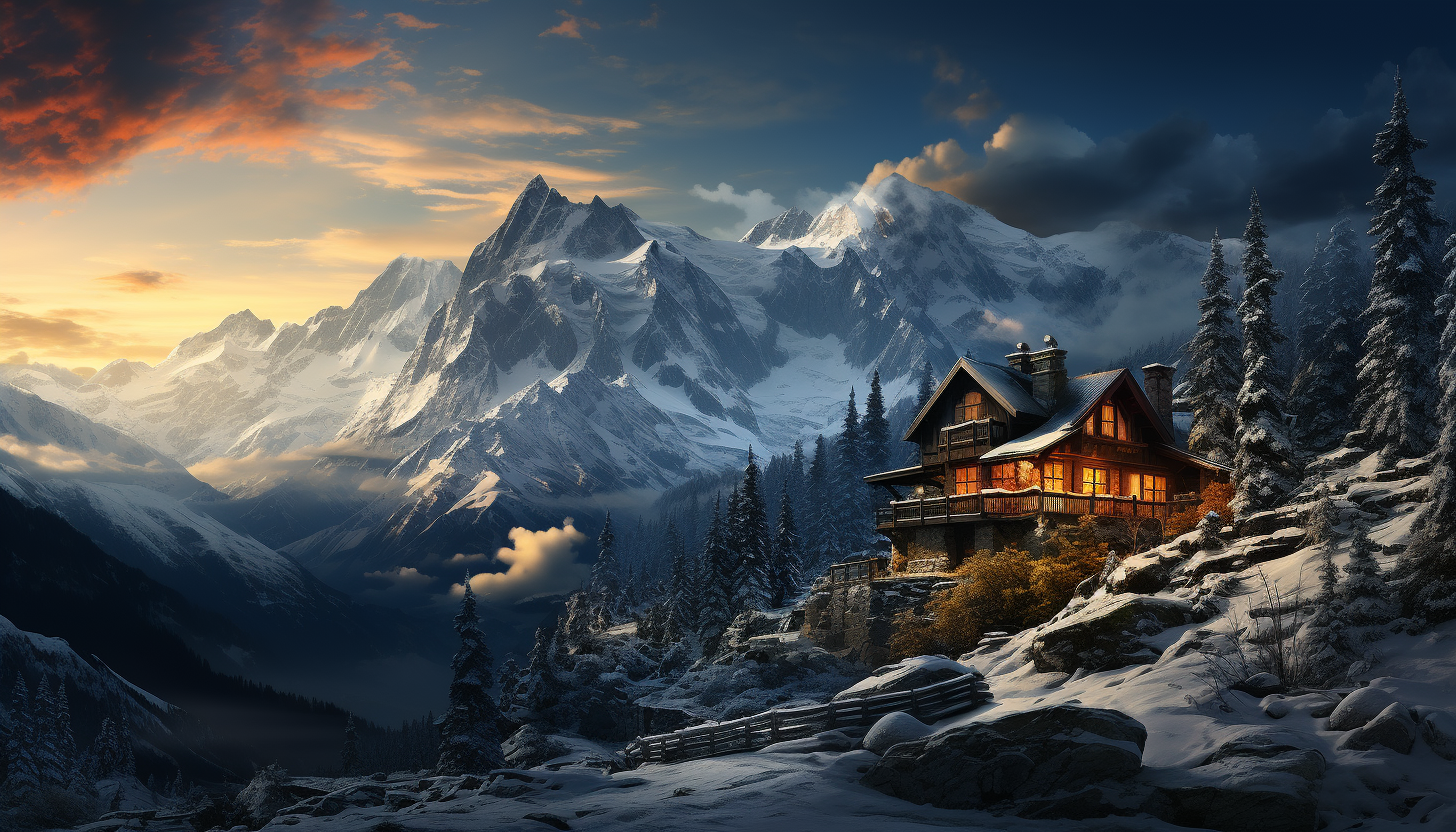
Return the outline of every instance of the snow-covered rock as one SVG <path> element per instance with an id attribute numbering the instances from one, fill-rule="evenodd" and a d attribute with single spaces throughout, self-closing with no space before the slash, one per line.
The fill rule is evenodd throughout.
<path id="1" fill-rule="evenodd" d="M 873 725 L 863 739 L 863 748 L 882 757 L 894 746 L 900 743 L 918 739 L 930 734 L 933 730 L 911 714 L 903 712 L 894 712 L 884 716 Z"/>
<path id="2" fill-rule="evenodd" d="M 1031 647 L 1032 658 L 1038 671 L 1071 673 L 1081 669 L 1088 671 L 1108 670 L 1135 664 L 1150 664 L 1157 660 L 1162 651 L 1145 640 L 1167 628 L 1192 622 L 1192 605 L 1186 601 L 1125 593 L 1096 597 L 1081 609 L 1039 630 Z"/>
<path id="3" fill-rule="evenodd" d="M 866 678 L 835 695 L 832 701 L 859 699 L 889 693 L 912 690 L 968 674 L 981 675 L 973 668 L 940 656 L 918 656 L 905 659 L 895 664 L 878 668 Z"/>
<path id="4" fill-rule="evenodd" d="M 1446 710 L 1433 710 L 1423 716 L 1421 723 L 1421 737 L 1436 754 L 1448 760 L 1456 760 L 1456 717 Z"/>
<path id="5" fill-rule="evenodd" d="M 1393 695 L 1380 687 L 1370 686 L 1355 691 L 1345 697 L 1330 715 L 1328 726 L 1332 731 L 1349 731 L 1364 726 L 1396 701 Z"/>
<path id="6" fill-rule="evenodd" d="M 1324 757 L 1318 751 L 1281 742 L 1281 736 L 1252 731 L 1221 744 L 1210 756 L 1189 769 L 1163 769 L 1148 772 L 1146 779 L 1154 785 L 1154 794 L 1141 805 L 1142 810 L 1178 825 L 1202 827 L 1228 832 L 1307 832 L 1317 827 L 1317 798 L 1327 766 Z"/>
<path id="7" fill-rule="evenodd" d="M 1382 746 L 1404 754 L 1410 754 L 1420 730 L 1410 715 L 1408 708 L 1394 700 L 1367 723 L 1348 732 L 1340 739 L 1338 747 L 1360 751 Z"/>

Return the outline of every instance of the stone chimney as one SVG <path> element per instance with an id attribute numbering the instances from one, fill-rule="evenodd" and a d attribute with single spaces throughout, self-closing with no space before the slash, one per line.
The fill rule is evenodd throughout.
<path id="1" fill-rule="evenodd" d="M 1058 348 L 1056 340 L 1050 334 L 1044 337 L 1045 348 L 1028 355 L 1027 359 L 1030 363 L 1033 382 L 1032 394 L 1038 401 L 1051 410 L 1067 384 L 1067 374 L 1065 366 L 1066 351 Z"/>
<path id="2" fill-rule="evenodd" d="M 1023 373 L 1030 375 L 1032 371 L 1032 366 L 1030 348 L 1028 344 L 1023 342 L 1016 344 L 1017 352 L 1006 355 L 1008 366 Z"/>
<path id="3" fill-rule="evenodd" d="M 1154 363 L 1142 367 L 1144 391 L 1157 414 L 1171 434 L 1174 430 L 1172 417 L 1173 407 L 1173 387 L 1172 380 L 1176 368 L 1164 364 Z"/>

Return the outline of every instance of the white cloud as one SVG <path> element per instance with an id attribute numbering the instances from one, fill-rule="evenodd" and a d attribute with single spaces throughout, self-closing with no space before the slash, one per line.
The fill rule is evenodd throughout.
<path id="1" fill-rule="evenodd" d="M 692 194 L 706 201 L 730 205 L 744 212 L 744 219 L 729 229 L 717 228 L 710 230 L 710 235 L 718 238 L 738 240 L 755 224 L 783 213 L 787 209 L 778 204 L 773 195 L 760 189 L 755 189 L 739 195 L 731 185 L 721 182 L 715 190 L 709 190 L 700 185 L 695 184 L 691 190 Z"/>
<path id="2" fill-rule="evenodd" d="M 586 535 L 577 529 L 569 517 L 561 527 L 534 531 L 520 527 L 512 528 L 508 535 L 513 546 L 499 548 L 494 559 L 508 567 L 504 572 L 475 574 L 470 580 L 472 590 L 490 602 L 514 602 L 542 596 L 571 592 L 579 588 L 590 573 L 590 566 L 575 561 L 575 548 L 586 541 Z M 452 595 L 463 594 L 463 583 L 452 586 Z M 475 560 L 470 555 L 458 555 L 450 562 Z"/>

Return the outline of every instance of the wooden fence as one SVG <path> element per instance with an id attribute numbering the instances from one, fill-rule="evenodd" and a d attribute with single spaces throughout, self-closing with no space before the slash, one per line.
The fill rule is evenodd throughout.
<path id="1" fill-rule="evenodd" d="M 669 733 L 637 738 L 626 747 L 625 755 L 633 766 L 648 762 L 678 762 L 758 749 L 783 741 L 808 737 L 834 728 L 869 725 L 890 712 L 905 711 L 929 723 L 991 700 L 989 689 L 981 674 L 972 673 L 916 689 L 864 698 L 803 707 L 776 709 L 736 720 L 687 728 Z"/>

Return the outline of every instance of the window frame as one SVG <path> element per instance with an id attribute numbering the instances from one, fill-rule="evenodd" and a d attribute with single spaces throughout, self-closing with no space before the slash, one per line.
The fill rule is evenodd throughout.
<path id="1" fill-rule="evenodd" d="M 1010 491 L 1018 491 L 1018 474 L 1016 461 L 992 465 L 990 482 L 992 488 Z"/>
<path id="2" fill-rule="evenodd" d="M 1080 493 L 1101 496 L 1110 496 L 1109 468 L 1083 465 L 1082 470 L 1082 489 Z M 1090 483 L 1092 490 L 1087 490 Z M 1097 490 L 1100 485 L 1101 490 Z"/>
<path id="3" fill-rule="evenodd" d="M 951 491 L 951 496 L 959 496 L 979 493 L 979 464 L 968 465 L 954 466 L 952 474 Z M 969 490 L 961 490 L 963 485 L 969 486 Z M 963 473 L 969 474 L 965 479 L 961 478 Z"/>
<path id="4" fill-rule="evenodd" d="M 1053 460 L 1048 460 L 1043 463 L 1042 478 L 1043 490 L 1066 494 L 1066 463 Z"/>
<path id="5" fill-rule="evenodd" d="M 955 403 L 953 411 L 953 424 L 962 424 L 969 421 L 976 421 L 986 418 L 987 412 L 987 407 L 984 394 L 977 390 L 972 390 L 965 393 L 959 401 Z M 974 396 L 974 402 L 970 401 Z"/>

